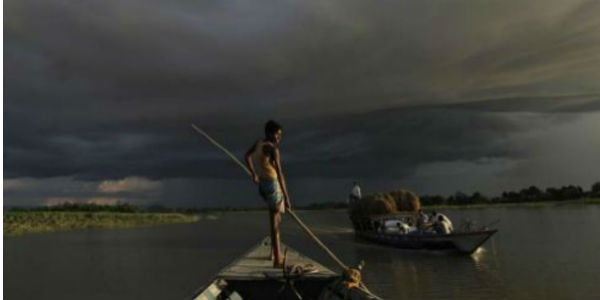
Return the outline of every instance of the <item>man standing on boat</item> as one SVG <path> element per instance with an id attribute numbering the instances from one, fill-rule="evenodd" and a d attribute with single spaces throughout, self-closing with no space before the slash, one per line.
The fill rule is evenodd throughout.
<path id="1" fill-rule="evenodd" d="M 247 152 L 245 156 L 245 161 L 247 166 L 251 173 L 253 182 L 259 185 L 259 192 L 267 204 L 269 209 L 269 213 L 271 237 L 271 256 L 274 268 L 280 268 L 283 264 L 281 260 L 280 249 L 280 234 L 279 230 L 281 221 L 281 214 L 285 213 L 285 209 L 291 207 L 281 163 L 281 159 L 279 151 L 279 146 L 282 136 L 282 128 L 276 121 L 270 120 L 265 124 L 265 139 L 257 141 Z M 254 170 L 254 160 L 258 165 L 258 170 Z"/>
<path id="2" fill-rule="evenodd" d="M 361 198 L 361 191 L 360 187 L 356 181 L 354 182 L 353 183 L 353 187 L 349 196 L 349 199 L 348 204 L 352 204 L 356 201 L 360 200 Z"/>

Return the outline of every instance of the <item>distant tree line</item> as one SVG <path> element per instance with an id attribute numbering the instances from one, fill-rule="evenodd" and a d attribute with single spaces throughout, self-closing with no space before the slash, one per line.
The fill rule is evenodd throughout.
<path id="1" fill-rule="evenodd" d="M 477 191 L 470 195 L 459 191 L 450 196 L 432 195 L 420 195 L 421 204 L 425 206 L 434 205 L 458 205 L 512 203 L 529 202 L 558 201 L 587 198 L 600 198 L 600 182 L 596 182 L 591 186 L 590 190 L 586 191 L 580 186 L 569 185 L 558 188 L 550 187 L 543 190 L 535 186 L 531 186 L 517 191 L 505 191 L 499 196 L 490 198 Z M 169 207 L 162 205 L 152 205 L 142 207 L 127 203 L 121 203 L 113 205 L 88 204 L 74 203 L 65 203 L 60 205 L 36 207 L 12 207 L 7 209 L 11 211 L 54 211 L 117 212 L 134 213 L 138 212 L 167 213 L 198 214 L 218 211 L 218 212 L 241 211 L 252 211 L 263 210 L 263 208 L 206 207 L 202 208 L 194 207 Z M 320 202 L 297 207 L 297 208 L 311 210 L 334 209 L 344 209 L 349 207 L 346 202 Z"/>
<path id="2" fill-rule="evenodd" d="M 140 206 L 127 203 L 122 203 L 109 205 L 78 203 L 67 203 L 58 205 L 46 206 L 24 207 L 15 206 L 7 209 L 10 211 L 39 211 L 84 212 L 111 212 L 134 213 L 142 212 L 153 213 L 171 213 L 194 214 L 198 214 L 219 211 L 219 212 L 238 211 L 245 211 L 260 210 L 257 208 L 249 208 L 213 207 L 215 208 L 207 207 L 202 208 L 194 207 L 170 207 L 162 205 L 158 205 Z"/>
<path id="3" fill-rule="evenodd" d="M 132 213 L 141 211 L 138 206 L 126 203 L 122 203 L 110 205 L 92 204 L 94 203 L 70 203 L 68 202 L 63 204 L 57 205 L 48 206 L 30 207 L 12 207 L 8 210 L 13 211 L 64 211 L 68 212 L 70 211 L 99 212 L 103 211 L 108 212 L 125 212 Z"/>
<path id="4" fill-rule="evenodd" d="M 590 190 L 586 191 L 580 186 L 569 185 L 558 188 L 550 187 L 543 190 L 535 186 L 531 186 L 517 191 L 505 191 L 499 196 L 490 198 L 478 192 L 469 195 L 459 191 L 452 195 L 446 197 L 439 195 L 424 195 L 420 196 L 422 205 L 457 205 L 480 204 L 514 203 L 527 202 L 559 201 L 586 198 L 600 198 L 600 182 L 596 182 L 591 186 Z"/>
<path id="5" fill-rule="evenodd" d="M 144 211 L 158 213 L 172 213 L 195 214 L 199 214 L 213 212 L 223 212 L 246 211 L 255 211 L 264 209 L 260 208 L 230 207 L 231 206 L 221 207 L 170 207 L 162 205 L 152 205 L 145 208 L 144 207 Z"/>

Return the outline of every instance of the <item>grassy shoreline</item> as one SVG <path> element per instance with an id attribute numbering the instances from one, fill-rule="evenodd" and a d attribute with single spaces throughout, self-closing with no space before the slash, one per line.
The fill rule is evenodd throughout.
<path id="1" fill-rule="evenodd" d="M 150 226 L 154 225 L 197 222 L 199 218 L 197 215 L 187 215 L 176 213 L 135 213 L 113 212 L 86 212 L 34 211 L 8 211 L 3 213 L 4 219 L 3 230 L 4 236 L 13 236 L 28 233 L 32 233 L 47 232 L 88 228 L 120 228 Z"/>
<path id="2" fill-rule="evenodd" d="M 600 205 L 600 198 L 587 198 L 583 199 L 561 200 L 548 201 L 524 202 L 487 203 L 471 204 L 436 205 L 422 205 L 423 209 L 428 210 L 446 210 L 469 209 L 501 208 L 520 207 L 528 208 L 529 207 L 533 208 L 536 207 L 552 207 L 578 205 Z M 310 208 L 299 208 L 294 210 L 299 212 L 318 211 L 345 211 L 349 208 L 322 208 L 318 209 Z"/>
<path id="3" fill-rule="evenodd" d="M 489 208 L 520 207 L 551 207 L 558 206 L 581 205 L 589 205 L 587 204 L 595 205 L 600 204 L 600 198 L 588 198 L 584 199 L 563 200 L 555 201 L 548 201 L 526 202 L 493 203 L 470 204 L 462 205 L 435 205 L 423 206 L 423 208 L 428 209 L 435 209 L 439 210 L 444 209 L 476 209 Z"/>
<path id="4" fill-rule="evenodd" d="M 117 228 L 138 227 L 182 223 L 192 223 L 202 219 L 212 220 L 218 218 L 218 214 L 235 212 L 234 213 L 262 212 L 267 210 L 258 208 L 246 209 L 207 209 L 201 213 L 195 214 L 171 213 L 127 212 L 115 212 L 99 211 L 95 212 L 79 211 L 5 211 L 3 228 L 4 236 L 13 236 L 28 233 L 34 233 L 91 228 Z M 422 207 L 426 210 L 482 209 L 489 208 L 524 207 L 548 207 L 578 205 L 600 205 L 600 198 L 581 199 L 554 201 L 523 202 L 507 203 L 490 203 L 459 205 L 428 205 Z M 300 212 L 319 211 L 346 211 L 348 208 L 330 207 L 308 208 L 300 207 L 295 210 Z"/>
<path id="5" fill-rule="evenodd" d="M 581 199 L 542 201 L 520 202 L 511 202 L 467 204 L 454 204 L 450 205 L 446 204 L 438 205 L 423 205 L 422 207 L 426 210 L 441 210 L 446 209 L 450 210 L 457 209 L 474 209 L 493 208 L 516 207 L 551 207 L 558 206 L 581 205 L 600 205 L 600 198 L 585 198 Z M 297 211 L 345 211 L 349 208 L 337 208 L 331 207 L 317 208 L 319 209 L 302 207 L 294 210 Z"/>

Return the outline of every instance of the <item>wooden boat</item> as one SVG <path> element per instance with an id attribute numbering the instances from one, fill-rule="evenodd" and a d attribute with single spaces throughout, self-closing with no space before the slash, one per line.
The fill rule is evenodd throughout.
<path id="1" fill-rule="evenodd" d="M 357 218 L 351 218 L 355 232 L 355 236 L 361 239 L 381 244 L 403 249 L 413 249 L 434 250 L 451 251 L 466 254 L 470 254 L 474 252 L 490 238 L 497 230 L 484 227 L 478 230 L 474 230 L 469 227 L 460 229 L 449 234 L 439 234 L 431 232 L 413 232 L 409 233 L 393 232 L 387 232 L 377 225 L 389 220 L 398 219 L 398 215 L 387 215 L 385 216 L 376 216 Z"/>
<path id="2" fill-rule="evenodd" d="M 285 252 L 285 267 L 281 269 L 272 268 L 272 261 L 268 259 L 270 252 L 270 237 L 265 237 L 261 242 L 219 272 L 209 284 L 197 290 L 190 299 L 200 300 L 228 299 L 232 300 L 251 299 L 374 299 L 362 290 L 354 289 L 339 291 L 340 284 L 343 280 L 343 275 L 335 273 L 329 269 L 283 244 L 281 245 Z M 299 269 L 310 270 L 310 272 L 298 272 Z"/>

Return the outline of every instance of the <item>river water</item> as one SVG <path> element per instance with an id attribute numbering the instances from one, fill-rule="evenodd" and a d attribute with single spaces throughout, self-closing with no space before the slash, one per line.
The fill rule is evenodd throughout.
<path id="1" fill-rule="evenodd" d="M 361 260 L 366 262 L 363 278 L 371 290 L 383 298 L 400 299 L 600 299 L 600 206 L 569 206 L 561 207 L 464 209 L 443 211 L 457 224 L 466 219 L 476 220 L 481 224 L 502 220 L 494 226 L 500 231 L 472 256 L 395 249 L 359 241 L 354 238 L 345 212 L 318 211 L 297 213 L 346 264 L 355 264 Z M 204 218 L 197 223 L 110 230 L 88 230 L 35 234 L 4 238 L 4 299 L 186 299 L 223 267 L 268 234 L 267 212 L 247 212 L 219 214 Z M 287 216 L 282 231 L 283 242 L 335 270 L 335 266 Z"/>

